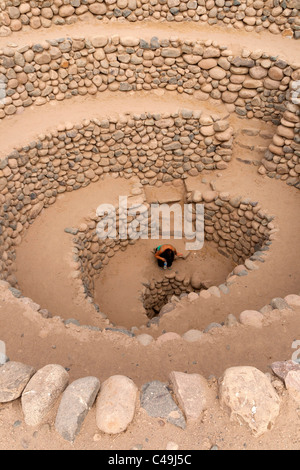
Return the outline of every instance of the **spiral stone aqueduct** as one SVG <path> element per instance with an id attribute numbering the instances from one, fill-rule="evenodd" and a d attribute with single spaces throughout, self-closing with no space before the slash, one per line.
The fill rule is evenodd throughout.
<path id="1" fill-rule="evenodd" d="M 13 0 L 0 2 L 0 341 L 0 419 L 4 423 L 3 446 L 25 447 L 158 449 L 242 448 L 245 441 L 250 448 L 300 448 L 297 431 L 300 385 L 297 345 L 300 340 L 299 235 L 300 143 L 299 126 L 300 78 L 299 45 L 300 23 L 298 0 L 208 0 L 105 0 L 65 0 L 31 1 Z M 193 253 L 165 273 L 153 270 L 153 257 L 144 254 L 150 246 L 129 238 L 101 241 L 97 235 L 97 205 L 108 202 L 116 208 L 118 225 L 123 215 L 117 205 L 120 194 L 142 209 L 139 221 L 152 228 L 146 210 L 154 202 L 189 204 L 191 221 L 195 222 L 195 203 L 205 204 L 204 246 L 210 247 L 203 257 L 204 272 L 215 259 L 222 278 L 208 279 L 192 264 Z M 101 303 L 114 280 L 114 268 L 120 272 L 111 294 L 119 300 L 120 316 L 103 311 Z M 129 271 L 133 257 L 146 271 Z M 287 417 L 290 421 L 289 436 L 285 435 Z M 136 298 L 132 308 L 128 296 Z M 235 393 L 245 399 L 242 406 Z M 96 291 L 106 279 L 105 288 Z"/>

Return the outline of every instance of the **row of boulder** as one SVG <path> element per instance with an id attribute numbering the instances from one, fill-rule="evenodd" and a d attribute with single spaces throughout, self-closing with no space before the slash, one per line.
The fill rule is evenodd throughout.
<path id="1" fill-rule="evenodd" d="M 212 382 L 199 374 L 190 374 L 177 371 L 171 372 L 166 383 L 157 380 L 149 381 L 139 389 L 132 379 L 123 375 L 113 375 L 101 383 L 97 377 L 90 376 L 77 379 L 69 384 L 69 374 L 65 368 L 57 364 L 49 364 L 37 370 L 32 366 L 9 360 L 3 353 L 0 357 L 0 403 L 4 404 L 20 399 L 24 420 L 27 426 L 38 426 L 46 420 L 50 412 L 55 410 L 55 430 L 67 441 L 74 442 L 90 409 L 95 405 L 96 426 L 102 433 L 114 435 L 126 431 L 133 420 L 137 419 L 141 408 L 151 417 L 161 419 L 184 430 L 188 423 L 196 423 L 201 420 L 203 412 L 213 406 L 216 394 L 212 387 Z M 290 361 L 272 363 L 271 368 L 276 376 L 264 373 L 252 366 L 232 367 L 226 370 L 218 382 L 219 405 L 229 412 L 231 419 L 247 426 L 255 436 L 260 436 L 272 428 L 280 411 L 281 398 L 280 393 L 284 386 L 294 395 L 300 397 L 300 374 L 299 341 L 292 345 L 295 350 Z M 273 299 L 273 307 L 278 310 L 287 309 L 299 311 L 300 303 L 300 296 L 294 294 L 282 299 Z M 252 311 L 247 311 L 248 316 L 242 323 L 249 327 L 257 327 L 258 320 L 255 316 L 253 324 L 251 317 Z M 166 341 L 178 339 L 176 333 L 167 333 L 159 338 L 166 337 Z M 283 381 L 282 388 L 274 385 L 279 378 Z"/>
<path id="2" fill-rule="evenodd" d="M 130 378 L 122 375 L 111 376 L 101 384 L 97 377 L 86 377 L 75 380 L 69 386 L 69 373 L 59 364 L 49 364 L 37 371 L 33 367 L 17 362 L 10 361 L 0 367 L 0 403 L 6 403 L 20 398 L 25 423 L 29 426 L 38 426 L 46 419 L 48 414 L 60 400 L 55 420 L 55 430 L 67 441 L 74 442 L 90 409 L 95 405 L 96 427 L 103 433 L 114 435 L 126 431 L 142 407 L 150 417 L 161 419 L 184 430 L 188 423 L 197 423 L 205 410 L 212 406 L 214 395 L 210 382 L 200 375 L 174 371 L 170 373 L 167 384 L 156 380 L 144 384 L 140 390 Z M 255 436 L 260 436 L 272 428 L 280 412 L 281 398 L 272 384 L 274 377 L 264 373 L 252 366 L 241 366 L 228 368 L 219 382 L 219 403 L 222 408 L 229 411 L 231 419 L 247 426 Z M 294 361 L 273 363 L 271 367 L 275 374 L 283 380 L 287 389 L 296 394 L 300 392 L 300 364 Z"/>

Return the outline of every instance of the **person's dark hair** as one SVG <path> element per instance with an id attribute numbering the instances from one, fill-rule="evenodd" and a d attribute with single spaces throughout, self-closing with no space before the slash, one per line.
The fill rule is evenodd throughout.
<path id="1" fill-rule="evenodd" d="M 171 267 L 174 260 L 174 251 L 170 249 L 166 249 L 161 255 L 161 257 L 165 259 L 167 262 L 167 266 L 170 267 Z"/>

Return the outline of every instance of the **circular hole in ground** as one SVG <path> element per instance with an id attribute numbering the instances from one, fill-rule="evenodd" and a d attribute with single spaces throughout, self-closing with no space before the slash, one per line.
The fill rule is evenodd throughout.
<path id="1" fill-rule="evenodd" d="M 264 213 L 257 203 L 240 197 L 232 197 L 227 193 L 219 193 L 215 191 L 207 191 L 203 196 L 197 192 L 191 195 L 188 205 L 181 202 L 182 215 L 186 207 L 193 232 L 200 228 L 197 224 L 197 207 L 202 206 L 204 210 L 204 221 L 203 244 L 196 249 L 187 250 L 187 239 L 163 238 L 161 220 L 159 224 L 160 238 L 155 240 L 151 237 L 153 222 L 152 205 L 143 203 L 143 197 L 135 201 L 137 217 L 126 219 L 126 237 L 120 235 L 120 227 L 124 217 L 124 211 L 118 207 L 112 208 L 109 216 L 96 215 L 86 222 L 75 240 L 75 244 L 80 275 L 87 297 L 117 325 L 129 328 L 133 326 L 139 327 L 161 313 L 162 309 L 174 295 L 179 299 L 193 291 L 198 292 L 209 287 L 225 283 L 236 265 L 241 264 L 255 252 L 263 247 L 269 236 L 268 225 L 272 218 Z M 175 260 L 170 271 L 159 268 L 152 249 L 162 244 L 171 244 L 187 258 Z M 116 232 L 105 239 L 99 238 L 99 223 L 103 229 L 103 220 L 114 221 Z M 138 220 L 138 230 L 143 228 L 146 239 L 131 239 L 131 223 Z M 170 220 L 171 236 L 174 229 L 172 217 Z M 174 204 L 168 204 L 170 215 Z M 107 222 L 109 226 L 109 234 L 113 232 L 112 226 Z"/>

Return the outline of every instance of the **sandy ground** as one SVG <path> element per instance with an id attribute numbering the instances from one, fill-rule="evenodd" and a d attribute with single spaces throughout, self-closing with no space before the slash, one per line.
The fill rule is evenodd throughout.
<path id="1" fill-rule="evenodd" d="M 252 33 L 227 27 L 217 26 L 207 26 L 193 22 L 175 23 L 165 22 L 161 23 L 150 21 L 132 23 L 109 21 L 105 23 L 89 17 L 88 21 L 80 21 L 72 25 L 56 26 L 54 25 L 46 29 L 41 28 L 35 31 L 29 29 L 14 33 L 13 36 L 0 38 L 0 48 L 9 44 L 23 45 L 25 43 L 40 43 L 50 38 L 72 37 L 115 36 L 136 36 L 148 40 L 155 36 L 160 39 L 167 38 L 179 38 L 183 40 L 210 40 L 222 45 L 226 45 L 229 49 L 238 54 L 244 49 L 252 51 L 261 50 L 272 55 L 274 54 L 278 55 L 282 58 L 288 58 L 292 61 L 298 62 L 300 46 L 296 41 L 266 32 L 256 33 Z"/>
<path id="2" fill-rule="evenodd" d="M 9 294 L 0 290 L 0 338 L 6 342 L 7 353 L 11 360 L 24 362 L 39 368 L 50 363 L 58 363 L 69 369 L 70 381 L 89 375 L 96 375 L 102 382 L 113 374 L 128 375 L 139 387 L 151 380 L 168 381 L 169 373 L 174 370 L 201 374 L 210 380 L 215 398 L 218 392 L 216 381 L 227 367 L 238 365 L 252 365 L 266 373 L 273 361 L 291 359 L 291 343 L 300 337 L 299 311 L 275 312 L 272 321 L 260 331 L 242 326 L 213 330 L 199 343 L 188 343 L 182 340 L 144 347 L 129 337 L 107 331 L 102 333 L 80 329 L 74 325 L 65 326 L 56 318 L 48 320 L 30 313 L 27 307 L 23 307 Z M 259 269 L 235 283 L 229 296 L 188 305 L 174 314 L 165 314 L 159 325 L 148 329 L 141 327 L 140 332 L 150 332 L 155 338 L 164 331 L 174 331 L 181 334 L 191 328 L 203 329 L 213 321 L 222 322 L 230 312 L 237 315 L 246 308 L 259 309 L 273 298 L 293 293 L 299 294 L 300 277 L 299 268 L 300 258 L 299 245 L 300 231 L 299 208 L 299 192 L 282 182 L 257 175 L 257 166 L 244 164 L 241 160 L 259 160 L 263 154 L 251 151 L 251 144 L 258 144 L 254 137 L 235 143 L 233 160 L 228 170 L 188 179 L 189 188 L 208 189 L 210 181 L 220 190 L 244 196 L 260 202 L 264 209 L 275 216 L 279 230 L 266 259 Z M 189 426 L 183 431 L 160 420 L 150 418 L 140 409 L 127 432 L 113 437 L 98 432 L 95 420 L 95 408 L 91 410 L 74 445 L 66 443 L 54 430 L 55 409 L 39 428 L 25 427 L 19 401 L 0 406 L 0 449 L 130 449 L 138 444 L 144 449 L 164 449 L 169 441 L 177 442 L 179 449 L 208 449 L 215 444 L 221 449 L 300 449 L 299 403 L 284 392 L 279 418 L 273 430 L 258 439 L 253 437 L 247 429 L 229 421 L 227 412 L 220 409 L 216 398 L 201 421 Z M 24 293 L 43 306 L 47 303 L 49 310 L 66 318 L 80 316 L 81 323 L 98 324 L 94 311 L 85 311 L 77 302 L 71 279 L 66 274 L 71 264 L 70 256 L 71 238 L 63 232 L 64 228 L 73 225 L 100 202 L 108 192 L 113 202 L 121 191 L 128 192 L 131 182 L 108 178 L 80 191 L 60 197 L 54 206 L 43 212 L 26 234 L 17 252 L 17 276 Z M 226 108 L 217 104 L 197 102 L 191 98 L 168 93 L 158 96 L 154 93 L 106 93 L 93 97 L 75 98 L 68 102 L 51 104 L 38 108 L 26 109 L 25 113 L 8 118 L 1 125 L 1 144 L 0 155 L 4 155 L 15 146 L 22 145 L 65 121 L 80 121 L 85 118 L 131 112 L 161 112 L 187 108 L 228 113 Z M 19 33 L 11 38 L 0 38 L 0 46 L 10 43 L 40 42 L 50 37 L 72 36 L 110 34 L 140 35 L 146 39 L 156 35 L 160 37 L 177 36 L 190 39 L 207 38 L 226 44 L 236 53 L 243 48 L 262 49 L 298 61 L 300 44 L 272 35 L 228 31 L 223 28 L 200 28 L 193 24 L 130 25 L 112 24 L 100 26 L 96 22 L 87 27 L 84 23 L 65 28 Z M 152 270 L 144 271 L 145 259 L 133 270 L 128 250 L 126 260 L 118 269 L 116 256 L 107 270 L 120 279 L 129 271 L 132 276 L 132 289 L 141 275 L 148 277 Z M 243 127 L 254 127 L 272 132 L 273 127 L 254 120 L 248 121 L 229 116 L 238 138 Z M 211 262 L 208 247 L 203 266 Z M 112 280 L 106 278 L 107 287 L 114 288 Z M 145 247 L 141 244 L 138 253 L 141 257 Z M 70 296 L 66 302 L 66 290 Z"/>
<path id="3" fill-rule="evenodd" d="M 173 370 L 185 371 L 189 373 L 200 373 L 210 380 L 214 396 L 219 395 L 216 380 L 227 367 L 238 365 L 252 365 L 265 372 L 269 372 L 269 365 L 276 360 L 290 359 L 292 341 L 299 336 L 299 312 L 273 313 L 275 319 L 261 330 L 253 330 L 242 326 L 213 330 L 199 343 L 187 343 L 183 340 L 167 342 L 159 346 L 154 342 L 145 348 L 132 339 L 120 334 L 109 332 L 102 333 L 82 330 L 75 326 L 63 327 L 56 321 L 32 317 L 26 309 L 19 306 L 13 298 L 0 292 L 1 336 L 7 343 L 7 353 L 12 359 L 33 365 L 38 368 L 50 363 L 58 363 L 68 368 L 71 380 L 93 374 L 102 382 L 113 374 L 123 374 L 133 379 L 138 386 L 152 380 L 167 382 L 169 373 Z M 80 434 L 73 445 L 63 440 L 54 429 L 56 406 L 41 426 L 30 428 L 25 425 L 19 401 L 0 405 L 0 449 L 83 449 L 128 450 L 137 445 L 142 445 L 142 449 L 163 450 L 169 441 L 177 442 L 180 450 L 207 449 L 216 444 L 221 449 L 299 449 L 299 403 L 286 393 L 282 396 L 281 412 L 273 429 L 257 439 L 244 427 L 230 421 L 227 412 L 220 409 L 216 398 L 201 421 L 191 424 L 183 431 L 158 419 L 148 417 L 142 409 L 138 410 L 134 420 L 126 432 L 115 436 L 109 436 L 97 431 L 94 407 L 87 416 Z"/>

